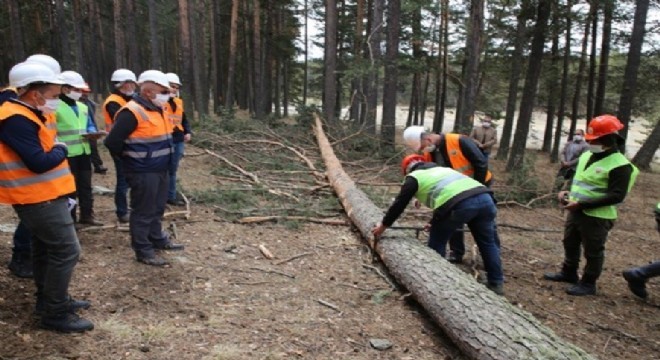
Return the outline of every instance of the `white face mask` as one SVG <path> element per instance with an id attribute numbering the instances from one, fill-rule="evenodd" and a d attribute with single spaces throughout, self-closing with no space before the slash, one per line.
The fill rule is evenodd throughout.
<path id="1" fill-rule="evenodd" d="M 592 153 L 596 154 L 601 153 L 605 150 L 603 146 L 604 145 L 596 144 L 591 144 L 589 145 L 589 149 Z"/>
<path id="2" fill-rule="evenodd" d="M 77 101 L 81 98 L 82 94 L 81 92 L 76 91 L 72 91 L 68 94 L 65 94 L 66 96 L 75 101 Z"/>
<path id="3" fill-rule="evenodd" d="M 574 137 L 573 137 L 575 141 L 579 142 L 583 140 L 583 136 L 581 135 L 574 135 Z"/>
<path id="4" fill-rule="evenodd" d="M 437 146 L 434 144 L 428 146 L 423 149 L 424 152 L 432 153 L 436 150 Z"/>
<path id="5" fill-rule="evenodd" d="M 483 122 L 482 125 L 484 128 L 488 128 L 491 127 L 491 123 L 489 122 Z"/>
<path id="6" fill-rule="evenodd" d="M 152 99 L 152 102 L 157 106 L 162 108 L 168 101 L 170 99 L 170 95 L 168 94 L 156 94 L 155 98 Z"/>
<path id="7" fill-rule="evenodd" d="M 51 114 L 55 112 L 59 106 L 60 102 L 60 99 L 46 99 L 40 94 L 45 103 L 44 105 L 38 105 L 37 108 L 39 110 L 44 114 Z"/>
<path id="8" fill-rule="evenodd" d="M 129 90 L 131 91 L 119 91 L 126 96 L 130 97 L 134 95 L 135 91 L 133 90 Z"/>

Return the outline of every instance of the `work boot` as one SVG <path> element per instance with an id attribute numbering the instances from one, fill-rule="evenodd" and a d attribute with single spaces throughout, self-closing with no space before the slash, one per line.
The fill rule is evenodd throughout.
<path id="1" fill-rule="evenodd" d="M 185 201 L 181 200 L 183 199 L 169 199 L 167 200 L 167 204 L 174 206 L 183 206 L 185 205 Z"/>
<path id="2" fill-rule="evenodd" d="M 180 251 L 184 249 L 186 247 L 182 244 L 173 243 L 171 241 L 161 247 L 154 247 L 159 250 L 172 251 Z"/>
<path id="3" fill-rule="evenodd" d="M 129 214 L 123 214 L 125 215 L 118 216 L 118 219 L 119 223 L 124 224 L 129 223 L 130 219 L 130 218 Z"/>
<path id="4" fill-rule="evenodd" d="M 80 309 L 87 309 L 91 306 L 91 302 L 86 300 L 76 300 L 70 297 L 67 306 L 67 312 L 74 313 Z M 36 302 L 35 309 L 35 314 L 39 316 L 44 316 L 45 312 L 43 299 L 38 297 Z"/>
<path id="5" fill-rule="evenodd" d="M 450 251 L 449 255 L 448 255 L 447 259 L 450 263 L 457 264 L 461 264 L 463 261 L 462 256 L 458 256 L 453 252 Z"/>
<path id="6" fill-rule="evenodd" d="M 60 315 L 44 317 L 41 320 L 41 325 L 44 329 L 57 331 L 67 333 L 88 331 L 93 329 L 94 327 L 93 323 L 88 320 L 81 317 L 74 313 L 68 312 Z"/>
<path id="7" fill-rule="evenodd" d="M 638 268 L 634 268 L 624 271 L 622 274 L 626 281 L 631 292 L 635 295 L 645 300 L 648 296 L 648 293 L 646 289 L 646 278 L 640 273 Z"/>
<path id="8" fill-rule="evenodd" d="M 488 289 L 489 289 L 498 295 L 503 296 L 504 296 L 503 284 L 497 284 L 487 283 L 486 285 Z"/>
<path id="9" fill-rule="evenodd" d="M 577 269 L 568 269 L 565 265 L 560 272 L 552 273 L 545 273 L 543 277 L 546 280 L 570 283 L 574 284 L 578 282 L 579 278 L 577 273 Z"/>
<path id="10" fill-rule="evenodd" d="M 170 263 L 169 262 L 161 257 L 157 256 L 152 256 L 154 257 L 137 257 L 137 261 L 151 266 L 158 266 L 158 267 L 167 265 Z"/>
<path id="11" fill-rule="evenodd" d="M 94 172 L 95 173 L 105 175 L 107 173 L 108 169 L 105 167 L 101 165 L 102 166 L 95 167 Z"/>
<path id="12" fill-rule="evenodd" d="M 33 268 L 31 254 L 18 254 L 14 253 L 8 265 L 8 268 L 13 275 L 20 278 L 33 278 Z"/>
<path id="13" fill-rule="evenodd" d="M 82 215 L 78 223 L 81 224 L 93 226 L 103 226 L 103 223 L 100 222 L 96 220 L 94 216 L 88 216 L 82 217 Z"/>
<path id="14" fill-rule="evenodd" d="M 566 289 L 566 293 L 570 295 L 577 296 L 596 295 L 596 287 L 595 283 L 588 283 L 582 281 Z"/>

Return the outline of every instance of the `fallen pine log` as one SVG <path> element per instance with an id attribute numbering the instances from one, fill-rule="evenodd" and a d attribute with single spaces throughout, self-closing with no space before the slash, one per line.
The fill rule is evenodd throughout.
<path id="1" fill-rule="evenodd" d="M 510 304 L 504 297 L 500 297 L 442 258 L 433 250 L 413 239 L 406 237 L 402 231 L 390 230 L 376 244 L 370 233 L 371 228 L 382 219 L 383 212 L 371 202 L 364 192 L 358 189 L 353 181 L 344 171 L 323 130 L 320 118 L 316 116 L 315 134 L 326 166 L 326 175 L 350 218 L 377 253 L 395 279 L 410 291 L 417 302 L 423 306 L 433 320 L 470 359 L 494 359 L 501 360 L 524 359 L 594 359 L 591 355 L 574 345 L 562 339 L 531 314 Z"/>

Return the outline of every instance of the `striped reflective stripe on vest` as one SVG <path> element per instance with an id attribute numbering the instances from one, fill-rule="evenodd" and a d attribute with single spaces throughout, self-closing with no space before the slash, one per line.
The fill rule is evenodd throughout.
<path id="1" fill-rule="evenodd" d="M 141 106 L 134 102 L 130 102 L 125 105 L 131 109 L 131 110 L 135 111 L 139 114 L 141 122 L 142 121 L 149 121 L 149 117 Z"/>
<path id="2" fill-rule="evenodd" d="M 35 174 L 34 176 L 26 177 L 21 179 L 9 180 L 0 180 L 0 187 L 5 188 L 13 188 L 32 185 L 38 183 L 50 181 L 61 177 L 70 174 L 69 168 L 63 168 L 61 169 L 40 174 Z"/>
<path id="3" fill-rule="evenodd" d="M 23 162 L 19 161 L 14 162 L 0 163 L 0 171 L 15 170 L 22 169 L 26 168 L 26 167 Z"/>
<path id="4" fill-rule="evenodd" d="M 589 184 L 585 182 L 578 180 L 573 180 L 572 184 L 576 184 L 575 185 L 587 190 L 595 192 L 603 193 L 607 193 L 607 188 L 600 187 L 595 185 Z"/>
<path id="5" fill-rule="evenodd" d="M 58 136 L 63 136 L 78 135 L 85 134 L 86 132 L 82 130 L 78 129 L 71 129 L 73 130 L 58 131 Z"/>
<path id="6" fill-rule="evenodd" d="M 160 136 L 145 138 L 129 138 L 124 141 L 125 143 L 130 144 L 145 144 L 159 142 L 168 140 L 171 137 L 168 135 L 160 135 Z"/>
<path id="7" fill-rule="evenodd" d="M 461 167 L 454 169 L 462 174 L 466 174 L 466 172 L 473 171 L 473 166 L 470 164 L 468 164 Z"/>
<path id="8" fill-rule="evenodd" d="M 124 151 L 122 154 L 129 157 L 134 158 L 146 158 L 150 155 L 151 158 L 166 156 L 170 155 L 172 151 L 169 147 L 165 149 L 158 150 L 151 152 L 146 151 L 144 152 L 128 151 Z"/>
<path id="9" fill-rule="evenodd" d="M 465 175 L 458 173 L 453 173 L 444 178 L 438 182 L 430 189 L 429 194 L 426 200 L 426 206 L 433 209 L 433 204 L 435 200 L 439 195 L 442 190 L 452 183 L 460 180 L 465 179 Z"/>

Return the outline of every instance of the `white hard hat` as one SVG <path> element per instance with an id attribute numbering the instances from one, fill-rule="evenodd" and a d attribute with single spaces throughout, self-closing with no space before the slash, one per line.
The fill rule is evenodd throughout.
<path id="1" fill-rule="evenodd" d="M 404 130 L 403 135 L 403 139 L 405 146 L 414 151 L 420 150 L 421 142 L 421 136 L 425 131 L 424 127 L 420 126 L 410 126 Z"/>
<path id="2" fill-rule="evenodd" d="M 26 62 L 33 62 L 41 64 L 49 68 L 55 75 L 59 75 L 61 72 L 61 68 L 59 62 L 52 57 L 48 55 L 42 54 L 36 54 L 29 56 L 26 60 Z"/>
<path id="3" fill-rule="evenodd" d="M 166 73 L 169 83 L 172 83 L 180 86 L 182 85 L 179 76 L 175 73 L 173 73 L 169 72 L 171 73 Z"/>
<path id="4" fill-rule="evenodd" d="M 166 74 L 158 70 L 147 70 L 139 75 L 137 83 L 141 85 L 142 84 L 148 81 L 153 82 L 164 87 L 169 88 L 169 82 L 168 78 Z"/>
<path id="5" fill-rule="evenodd" d="M 137 82 L 136 78 L 135 73 L 130 70 L 126 69 L 117 69 L 112 73 L 111 77 L 111 81 L 114 82 L 124 82 L 126 81 Z"/>
<path id="6" fill-rule="evenodd" d="M 65 71 L 60 74 L 61 79 L 63 80 L 65 84 L 78 89 L 82 89 L 86 87 L 86 83 L 83 77 L 78 73 L 74 71 Z"/>
<path id="7" fill-rule="evenodd" d="M 20 88 L 35 83 L 41 83 L 61 85 L 65 83 L 45 65 L 35 62 L 24 62 L 14 65 L 9 73 L 9 81 L 11 87 Z"/>

